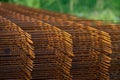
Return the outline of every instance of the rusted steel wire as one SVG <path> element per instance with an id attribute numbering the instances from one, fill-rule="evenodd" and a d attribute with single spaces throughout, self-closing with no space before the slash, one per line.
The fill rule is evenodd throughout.
<path id="1" fill-rule="evenodd" d="M 72 49 L 72 42 L 71 35 L 66 32 L 59 29 L 54 26 L 52 26 L 48 24 L 33 18 L 19 14 L 12 13 L 8 11 L 9 15 L 5 14 L 4 15 L 4 11 L 0 14 L 3 16 L 12 21 L 18 25 L 24 30 L 30 34 L 32 38 L 34 44 L 35 50 L 35 55 L 36 57 L 34 61 L 34 66 L 32 74 L 32 78 L 33 80 L 40 79 L 49 79 L 66 80 L 71 80 L 72 78 L 71 74 L 70 76 L 71 61 L 72 63 L 71 57 L 73 56 Z M 13 14 L 15 15 L 12 15 Z"/>
<path id="2" fill-rule="evenodd" d="M 73 16 L 65 14 L 57 13 L 44 10 L 34 9 L 12 4 L 11 4 L 4 3 L 0 5 L 0 11 L 1 11 L 0 15 L 10 20 L 19 26 L 25 31 L 29 33 L 32 37 L 32 40 L 34 44 L 36 57 L 33 70 L 33 79 L 49 79 L 68 80 L 72 80 L 70 79 L 77 80 L 119 80 L 119 50 L 119 29 L 118 25 L 107 25 L 103 23 L 105 22 L 92 20 L 87 20 L 84 18 L 80 18 Z M 56 67 L 46 66 L 48 64 L 52 65 L 54 64 L 51 62 L 52 60 L 57 62 L 54 65 L 58 66 L 58 64 L 60 68 Z M 48 56 L 49 52 L 52 54 L 50 55 L 52 55 L 49 61 L 47 61 L 50 56 Z M 73 52 L 75 56 L 71 59 L 72 55 L 73 56 L 72 52 Z M 45 56 L 44 55 L 43 57 L 44 53 L 48 53 Z M 53 56 L 57 56 L 57 59 L 53 57 Z M 51 70 L 53 69 L 54 67 L 56 71 Z M 62 64 L 63 66 L 64 67 L 60 67 Z M 53 75 L 51 73 L 52 71 Z M 66 56 L 67 58 L 64 57 Z M 72 66 L 71 64 L 72 61 Z"/>
<path id="3" fill-rule="evenodd" d="M 20 27 L 13 23 L 9 20 L 1 16 L 0 17 L 0 79 L 3 80 L 7 80 L 11 79 L 12 80 L 14 79 L 27 80 L 31 79 L 31 73 L 33 66 L 33 60 L 35 56 L 34 55 L 33 51 L 33 47 L 30 45 L 34 43 L 33 42 L 32 43 L 31 38 L 29 34 L 23 31 Z"/>

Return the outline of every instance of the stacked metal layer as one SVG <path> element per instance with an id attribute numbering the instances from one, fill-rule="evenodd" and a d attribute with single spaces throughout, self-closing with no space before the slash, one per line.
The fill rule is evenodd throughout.
<path id="1" fill-rule="evenodd" d="M 110 36 L 106 33 L 102 31 L 99 31 L 96 29 L 86 26 L 76 23 L 73 21 L 69 21 L 69 17 L 68 19 L 62 17 L 62 18 L 54 16 L 53 14 L 51 17 L 51 13 L 49 16 L 49 13 L 45 14 L 39 10 L 30 9 L 18 6 L 16 6 L 18 7 L 11 10 L 13 11 L 24 14 L 25 15 L 33 17 L 48 23 L 52 25 L 54 25 L 58 27 L 63 30 L 64 30 L 72 35 L 73 43 L 73 51 L 75 55 L 75 58 L 74 56 L 72 66 L 71 73 L 73 76 L 73 80 L 96 80 L 94 79 L 101 80 L 108 80 L 109 78 L 108 67 L 109 69 L 110 63 L 110 59 L 109 55 L 111 52 L 111 45 Z M 17 5 L 9 5 L 11 6 L 5 8 L 9 10 Z"/>
<path id="2" fill-rule="evenodd" d="M 111 35 L 112 45 L 112 51 L 113 51 L 111 55 L 111 65 L 109 70 L 110 72 L 109 71 L 110 75 L 110 80 L 120 80 L 120 53 L 119 55 L 120 51 L 120 25 L 111 24 L 107 25 L 100 25 L 103 27 L 99 28 L 101 26 L 95 27 L 101 30 L 103 30 L 107 32 Z"/>
<path id="3" fill-rule="evenodd" d="M 1 16 L 0 17 L 0 80 L 30 80 L 31 78 L 31 73 L 33 66 L 33 60 L 34 56 L 33 49 L 31 45 L 32 44 L 33 44 L 31 40 L 31 38 L 29 34 L 25 32 L 18 26 L 5 18 Z"/>
<path id="4" fill-rule="evenodd" d="M 56 23 L 56 21 L 59 21 L 60 19 L 61 21 L 59 23 L 63 23 L 61 21 L 68 20 L 68 21 L 72 21 L 76 23 L 84 25 L 86 27 L 86 26 L 90 26 L 105 32 L 104 31 L 109 33 L 109 31 L 111 31 L 110 29 L 109 31 L 103 30 L 102 29 L 99 29 L 101 27 L 99 26 L 99 28 L 94 27 L 96 24 L 98 25 L 101 24 L 105 22 L 102 22 L 102 21 L 86 20 L 85 18 L 77 18 L 69 15 L 64 15 L 64 17 L 58 13 L 59 15 L 56 15 L 56 13 L 50 12 L 49 11 L 45 11 L 45 10 L 34 10 L 34 9 L 28 9 L 28 10 L 31 10 L 36 12 L 41 12 L 43 15 L 47 17 L 39 17 L 40 20 L 47 21 L 49 23 L 50 22 L 50 23 L 52 22 L 52 23 Z M 112 65 L 113 63 L 110 63 L 110 61 L 111 60 L 110 57 L 113 57 L 108 54 L 111 53 L 111 50 L 109 48 L 111 48 L 111 43 L 109 43 L 109 41 L 107 41 L 107 39 L 110 40 L 110 39 L 107 38 L 107 37 L 104 37 L 104 39 L 106 39 L 107 42 L 105 42 L 106 44 L 104 44 L 104 41 L 102 41 L 101 45 L 103 45 L 103 47 L 101 46 L 102 49 L 104 49 L 103 51 L 101 49 L 100 52 L 102 52 L 103 53 L 103 55 L 100 60 L 101 61 L 101 63 L 99 67 L 100 75 L 99 74 L 100 78 L 98 79 L 102 80 L 105 79 L 105 80 L 109 80 L 111 76 L 109 74 L 111 74 L 110 72 L 112 72 L 113 71 L 112 75 L 114 73 L 114 71 L 110 69 L 111 71 L 109 72 L 109 68 L 111 68 L 110 65 Z M 109 49 L 105 48 L 105 46 L 110 47 L 108 48 Z M 91 21 L 94 21 L 94 23 L 91 23 Z M 104 33 L 103 34 L 104 36 L 106 36 L 106 35 L 104 35 Z M 115 31 L 115 32 L 118 32 L 118 31 Z M 52 16 L 51 18 L 50 16 Z M 57 17 L 57 19 L 55 19 Z M 47 21 L 48 19 L 49 21 Z M 88 21 L 87 23 L 86 21 Z M 91 26 L 90 24 L 92 24 Z M 49 14 L 51 14 L 49 15 Z M 61 17 L 61 19 L 60 18 Z M 63 19 L 65 19 L 63 20 Z M 54 20 L 52 21 L 52 20 Z M 79 21 L 81 21 L 79 22 Z M 119 64 L 117 63 L 117 64 Z M 61 19 L 62 19 L 62 20 Z M 51 21 L 50 20 L 51 20 Z M 78 22 L 77 22 L 78 21 Z M 63 24 L 64 25 L 64 24 Z M 74 25 L 73 25 L 74 26 Z M 110 37 L 109 37 L 110 38 Z M 119 42 L 118 42 L 119 43 Z M 118 44 L 119 45 L 119 44 Z M 119 51 L 118 51 L 119 52 Z M 118 66 L 119 67 L 119 66 Z M 117 71 L 117 70 L 116 71 Z M 118 70 L 119 71 L 119 70 Z M 115 79 L 115 78 L 114 79 Z M 117 78 L 118 79 L 118 78 Z"/>
<path id="5" fill-rule="evenodd" d="M 77 80 L 81 79 L 84 80 L 88 79 L 92 80 L 97 79 L 103 80 L 102 79 L 108 80 L 109 78 L 109 71 L 108 71 L 110 66 L 110 62 L 111 58 L 108 56 L 112 53 L 111 49 L 111 45 L 110 36 L 106 33 L 102 31 L 99 31 L 90 27 L 85 26 L 87 27 L 83 29 L 85 30 L 84 31 L 87 30 L 87 34 L 86 34 L 83 32 L 83 35 L 81 30 L 81 36 L 80 34 L 77 34 L 76 33 L 77 38 L 79 36 L 80 39 L 74 39 L 72 40 L 76 41 L 72 43 L 74 43 L 78 40 L 79 41 L 81 41 L 82 44 L 81 45 L 79 44 L 79 47 L 74 47 L 74 53 L 76 57 L 73 58 L 73 61 L 71 73 L 73 75 L 73 79 L 79 79 Z M 73 32 L 74 29 L 75 31 L 75 25 L 77 24 L 72 24 L 72 25 L 70 24 L 69 26 L 65 27 L 66 26 L 60 27 L 62 26 L 58 26 L 65 30 L 69 28 L 66 27 L 69 27 L 74 27 L 72 31 Z M 93 49 L 94 52 L 93 52 L 88 55 L 92 55 L 90 56 L 89 56 L 85 54 L 91 51 L 87 51 L 91 49 Z M 75 51 L 77 50 L 75 49 L 79 49 L 80 52 L 79 54 L 83 55 L 81 56 L 77 55 Z M 92 60 L 97 62 L 99 63 L 96 63 L 91 62 L 92 59 L 89 58 L 92 56 L 94 56 L 94 60 Z M 79 61 L 79 58 L 82 64 L 78 63 L 74 63 L 74 61 Z M 95 57 L 94 53 L 96 52 L 98 53 Z M 91 67 L 92 64 L 94 64 L 95 68 L 94 66 Z M 92 75 L 93 73 L 91 72 L 95 72 L 94 75 Z M 72 45 L 76 46 L 78 45 L 74 44 Z M 83 53 L 85 49 L 85 51 L 87 52 Z M 91 76 L 95 76 L 96 77 L 91 77 Z M 65 24 L 67 23 L 63 24 L 64 25 L 67 25 Z M 80 47 L 81 48 L 83 49 L 81 49 L 80 51 Z M 70 34 L 74 35 L 72 33 Z M 77 42 L 77 43 L 81 43 L 79 42 Z M 79 75 L 83 74 L 82 75 L 82 76 Z M 85 42 L 86 44 L 83 43 Z M 84 46 L 82 45 L 86 45 Z M 96 60 L 98 59 L 98 61 Z M 96 69 L 97 67 L 97 71 Z M 93 44 L 90 44 L 91 43 Z M 82 47 L 85 47 L 83 48 Z M 95 64 L 96 64 L 96 66 L 95 65 Z M 88 66 L 85 66 L 86 65 Z M 78 68 L 80 69 L 77 69 Z"/>
<path id="6" fill-rule="evenodd" d="M 48 79 L 57 80 L 71 80 L 72 78 L 71 74 L 70 76 L 71 61 L 72 63 L 71 57 L 73 56 L 72 49 L 72 42 L 71 35 L 66 32 L 59 29 L 54 26 L 52 26 L 48 24 L 31 17 L 25 16 L 14 11 L 12 11 L 12 8 L 8 10 L 4 7 L 3 9 L 1 5 L 0 11 L 1 11 L 0 15 L 1 15 L 12 21 L 18 25 L 24 30 L 30 34 L 31 34 L 32 39 L 34 43 L 35 51 L 35 55 L 36 57 L 34 62 L 34 66 L 32 74 L 32 80 L 37 80 L 35 79 L 44 80 Z"/>
<path id="7" fill-rule="evenodd" d="M 102 30 L 108 32 L 110 34 L 112 43 L 112 48 L 111 61 L 111 65 L 109 70 L 110 72 L 109 71 L 110 76 L 110 80 L 120 80 L 120 61 L 119 63 L 120 59 L 120 53 L 119 55 L 120 51 L 120 25 L 112 24 L 107 24 L 101 21 L 87 20 L 78 20 L 75 22 L 83 23 L 85 25 L 91 25 L 96 28 L 100 30 Z"/>

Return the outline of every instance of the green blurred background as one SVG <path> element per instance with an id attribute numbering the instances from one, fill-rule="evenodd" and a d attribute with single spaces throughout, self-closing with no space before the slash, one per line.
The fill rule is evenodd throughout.
<path id="1" fill-rule="evenodd" d="M 24 5 L 30 7 L 36 8 L 40 8 L 42 9 L 54 11 L 64 13 L 75 15 L 81 17 L 82 17 L 98 20 L 102 20 L 109 21 L 117 23 L 120 23 L 120 0 L 0 0 L 0 1 L 13 3 Z"/>

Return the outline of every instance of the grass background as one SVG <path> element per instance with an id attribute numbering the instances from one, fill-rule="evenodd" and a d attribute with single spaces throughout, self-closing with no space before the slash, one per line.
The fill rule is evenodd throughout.
<path id="1" fill-rule="evenodd" d="M 81 17 L 82 17 L 98 20 L 104 20 L 117 23 L 120 23 L 120 0 L 0 0 L 0 2 L 6 2 L 19 4 L 30 7 L 36 8 L 40 8 L 42 9 L 54 11 L 64 13 L 75 15 Z"/>

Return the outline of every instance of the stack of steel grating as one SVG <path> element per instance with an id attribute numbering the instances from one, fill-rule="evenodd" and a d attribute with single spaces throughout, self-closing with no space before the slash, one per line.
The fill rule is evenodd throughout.
<path id="1" fill-rule="evenodd" d="M 79 18 L 69 15 L 58 13 L 56 13 L 44 10 L 34 9 L 12 4 L 11 4 L 4 3 L 0 5 L 0 15 L 1 15 L 10 20 L 18 25 L 24 30 L 30 34 L 34 43 L 35 51 L 36 58 L 34 62 L 34 68 L 32 74 L 34 80 L 38 79 L 67 80 L 72 80 L 70 79 L 77 80 L 119 80 L 120 78 L 120 62 L 119 64 L 120 58 L 120 54 L 119 56 L 120 48 L 120 26 L 118 25 L 108 24 L 104 24 L 104 22 L 102 21 L 88 20 L 83 18 Z M 72 55 L 73 57 L 72 50 L 72 44 L 73 46 L 73 52 L 75 56 L 71 59 Z M 71 66 L 71 61 L 72 63 L 72 69 Z M 71 71 L 71 76 L 70 73 L 70 69 Z M 112 52 L 111 50 L 112 47 Z"/>
<path id="2" fill-rule="evenodd" d="M 109 69 L 110 80 L 119 80 L 120 78 L 120 61 L 119 63 L 120 59 L 120 53 L 119 55 L 120 51 L 120 25 L 112 24 L 108 24 L 107 22 L 107 24 L 101 21 L 87 20 L 76 20 L 76 22 L 83 23 L 85 25 L 90 25 L 100 30 L 102 30 L 109 33 L 111 37 L 112 45 L 112 54 L 110 55 L 111 57 L 111 64 L 110 62 L 111 65 Z"/>
<path id="3" fill-rule="evenodd" d="M 11 10 L 22 14 L 23 14 L 27 16 L 33 17 L 37 19 L 41 20 L 50 24 L 56 26 L 61 29 L 64 30 L 72 35 L 73 43 L 73 52 L 75 55 L 75 57 L 73 59 L 71 73 L 73 76 L 73 80 L 75 79 L 76 80 L 82 79 L 83 80 L 93 80 L 98 79 L 102 80 L 103 79 L 108 80 L 109 78 L 109 71 L 108 71 L 110 64 L 110 59 L 109 55 L 111 52 L 111 44 L 110 37 L 106 32 L 100 31 L 97 30 L 88 26 L 85 26 L 78 23 L 73 22 L 75 21 L 69 21 L 72 19 L 76 19 L 73 17 L 68 17 L 67 14 L 65 18 L 61 16 L 63 18 L 57 17 L 59 16 L 53 15 L 56 13 L 51 13 L 47 12 L 47 13 L 44 11 L 31 9 L 20 6 L 17 6 L 18 7 Z M 8 7 L 3 6 L 8 10 L 16 6 L 16 5 L 11 5 Z M 69 18 L 66 18 L 67 17 Z"/>
<path id="4" fill-rule="evenodd" d="M 66 23 L 62 25 L 65 25 L 63 26 L 59 26 L 60 28 L 65 30 L 70 29 L 70 25 L 72 28 L 72 32 L 74 33 L 68 32 L 69 33 L 70 33 L 75 36 L 77 37 L 73 39 L 73 40 L 73 46 L 77 46 L 78 47 L 74 47 L 74 51 L 75 57 L 74 56 L 73 61 L 71 73 L 73 75 L 73 79 L 80 79 L 84 80 L 88 79 L 92 80 L 97 79 L 107 79 L 105 80 L 109 79 L 109 72 L 108 72 L 110 65 L 110 59 L 109 55 L 112 53 L 111 49 L 111 45 L 110 36 L 106 33 L 102 31 L 99 31 L 90 27 L 83 28 L 83 31 L 85 32 L 79 31 L 82 32 L 75 35 L 74 34 L 75 26 L 76 28 L 75 24 L 71 24 L 66 27 Z M 79 61 L 82 63 L 77 63 L 75 62 L 74 64 L 74 61 Z M 96 62 L 97 63 L 92 62 L 92 57 L 94 62 L 95 60 Z M 76 52 L 76 49 L 79 50 L 77 54 Z M 79 28 L 75 30 L 78 31 L 78 29 L 81 29 Z M 79 48 L 77 45 L 79 43 Z M 89 54 L 89 56 L 87 55 L 85 54 Z M 74 43 L 78 43 L 76 44 L 74 44 Z M 78 55 L 82 54 L 81 55 L 81 56 Z M 94 54 L 97 53 L 96 55 Z M 86 29 L 86 33 L 85 31 Z M 91 51 L 93 52 L 90 52 Z"/>
<path id="5" fill-rule="evenodd" d="M 42 79 L 47 80 L 45 79 L 60 80 L 71 80 L 72 78 L 72 76 L 70 74 L 71 63 L 72 61 L 71 57 L 73 56 L 72 49 L 72 42 L 71 35 L 66 32 L 59 29 L 54 26 L 51 25 L 38 20 L 37 19 L 26 16 L 23 15 L 9 9 L 10 10 L 5 9 L 1 7 L 0 10 L 1 11 L 0 15 L 1 15 L 12 21 L 18 25 L 24 30 L 30 34 L 32 38 L 34 44 L 35 50 L 35 55 L 36 57 L 34 61 L 34 66 L 32 74 L 32 80 L 36 80 L 37 79 L 41 80 Z"/>
<path id="6" fill-rule="evenodd" d="M 109 70 L 110 72 L 109 71 L 110 75 L 110 80 L 120 80 L 120 53 L 119 55 L 120 51 L 120 25 L 110 24 L 108 25 L 103 25 L 95 27 L 101 30 L 103 30 L 107 32 L 111 35 L 112 45 L 112 54 L 110 55 L 111 57 L 111 64 L 110 62 L 111 65 Z M 100 27 L 102 28 L 99 28 Z"/>
<path id="7" fill-rule="evenodd" d="M 33 66 L 33 62 L 34 56 L 33 49 L 31 45 L 32 44 L 34 43 L 31 40 L 31 38 L 29 34 L 25 32 L 18 26 L 7 19 L 1 16 L 0 17 L 0 80 L 30 80 L 31 78 L 31 73 Z"/>

